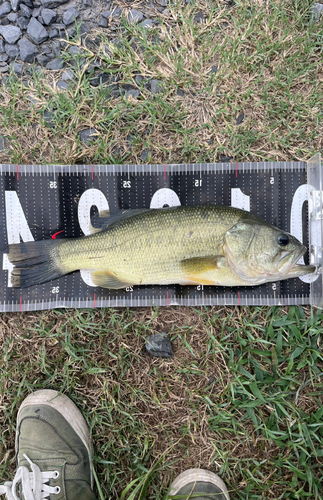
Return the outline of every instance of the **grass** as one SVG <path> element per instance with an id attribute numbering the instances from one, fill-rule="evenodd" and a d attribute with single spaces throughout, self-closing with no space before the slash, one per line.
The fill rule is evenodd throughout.
<path id="1" fill-rule="evenodd" d="M 122 498 L 122 491 L 128 499 L 132 490 L 138 486 L 135 498 L 139 498 L 140 489 L 148 482 L 147 498 L 162 499 L 173 476 L 189 467 L 203 467 L 218 472 L 227 483 L 233 499 L 321 498 L 323 448 L 322 443 L 322 356 L 319 345 L 323 315 L 301 307 L 259 308 L 236 308 L 166 309 L 55 311 L 21 315 L 3 315 L 1 321 L 1 338 L 4 348 L 0 387 L 1 399 L 1 470 L 3 479 L 14 475 L 14 433 L 17 408 L 27 393 L 40 388 L 55 388 L 69 395 L 76 403 L 88 421 L 95 446 L 95 467 L 103 498 Z M 145 352 L 144 339 L 150 332 L 169 331 L 174 350 L 174 358 L 170 360 L 154 359 Z"/>
<path id="2" fill-rule="evenodd" d="M 11 480 L 14 474 L 14 438 L 16 410 L 29 392 L 41 388 L 53 388 L 65 392 L 78 405 L 88 422 L 95 446 L 95 464 L 99 499 L 164 498 L 172 477 L 189 467 L 203 467 L 219 473 L 228 486 L 232 499 L 321 499 L 323 448 L 322 355 L 320 349 L 323 314 L 308 308 L 174 308 L 113 310 L 60 310 L 35 313 L 0 315 L 0 334 L 2 345 L 0 391 L 0 481 Z M 322 63 L 323 23 L 309 23 L 306 0 L 240 1 L 229 7 L 223 2 L 198 0 L 192 5 L 174 4 L 151 32 L 127 23 L 125 19 L 99 32 L 92 32 L 82 46 L 79 37 L 66 43 L 64 58 L 76 76 L 68 91 L 59 91 L 56 86 L 62 72 L 29 71 L 20 81 L 12 74 L 1 88 L 1 132 L 12 145 L 0 153 L 2 163 L 116 163 L 215 162 L 226 156 L 236 161 L 305 160 L 322 148 Z M 163 360 L 150 357 L 144 350 L 145 337 L 159 331 L 170 331 L 175 358 Z M 94 127 L 99 135 L 88 147 L 79 140 L 79 130 Z M 93 88 L 90 81 L 99 73 L 107 74 L 107 81 Z M 126 96 L 127 83 L 141 91 L 136 100 Z M 150 79 L 158 79 L 162 92 L 151 94 Z M 50 110 L 53 125 L 44 120 L 44 111 Z M 205 21 L 197 24 L 193 18 L 201 12 Z M 124 89 L 118 98 L 110 94 L 117 88 Z M 78 55 L 68 52 L 73 45 L 80 48 Z M 149 151 L 148 160 L 141 160 L 142 151 Z M 238 126 L 237 117 L 243 113 L 244 119 Z"/>

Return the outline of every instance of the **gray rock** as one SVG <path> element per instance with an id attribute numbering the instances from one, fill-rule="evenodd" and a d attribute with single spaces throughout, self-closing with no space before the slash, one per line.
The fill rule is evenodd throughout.
<path id="1" fill-rule="evenodd" d="M 128 18 L 129 22 L 138 23 L 143 20 L 143 14 L 139 11 L 135 9 L 131 9 L 129 13 Z"/>
<path id="2" fill-rule="evenodd" d="M 66 26 L 72 23 L 78 18 L 79 14 L 78 10 L 75 8 L 73 7 L 64 12 L 63 17 L 63 21 Z"/>
<path id="3" fill-rule="evenodd" d="M 48 110 L 45 110 L 43 114 L 44 120 L 49 127 L 53 129 L 55 127 L 55 123 L 54 123 L 53 119 L 55 116 L 56 115 L 52 112 Z"/>
<path id="4" fill-rule="evenodd" d="M 155 357 L 168 358 L 172 357 L 173 353 L 171 343 L 166 332 L 162 332 L 154 335 L 151 335 L 146 338 L 146 342 L 145 347 L 148 353 Z"/>
<path id="5" fill-rule="evenodd" d="M 42 54 L 38 54 L 36 58 L 38 63 L 42 66 L 46 66 L 50 60 L 51 59 L 47 56 Z"/>
<path id="6" fill-rule="evenodd" d="M 72 27 L 67 30 L 68 37 L 69 39 L 73 39 L 77 33 L 77 31 L 75 27 Z"/>
<path id="7" fill-rule="evenodd" d="M 71 70 L 68 70 L 64 71 L 62 75 L 62 79 L 63 81 L 67 81 L 72 79 L 74 78 L 74 74 Z"/>
<path id="8" fill-rule="evenodd" d="M 55 8 L 65 3 L 70 0 L 41 0 L 42 2 L 43 7 L 48 8 Z"/>
<path id="9" fill-rule="evenodd" d="M 7 14 L 11 12 L 12 8 L 10 2 L 6 1 L 1 5 L 0 10 L 0 18 L 2 18 L 6 16 Z"/>
<path id="10" fill-rule="evenodd" d="M 80 27 L 79 28 L 79 34 L 82 35 L 89 33 L 90 29 L 91 31 L 91 26 L 88 24 L 82 21 L 82 23 Z"/>
<path id="11" fill-rule="evenodd" d="M 29 19 L 32 15 L 32 12 L 30 8 L 23 4 L 20 5 L 20 10 L 23 16 Z"/>
<path id="12" fill-rule="evenodd" d="M 55 22 L 57 15 L 55 11 L 50 9 L 43 9 L 42 12 L 42 18 L 45 25 L 49 25 L 54 22 Z"/>
<path id="13" fill-rule="evenodd" d="M 153 28 L 153 21 L 151 19 L 147 19 L 145 20 L 141 23 L 142 28 L 143 27 L 144 28 L 149 29 Z"/>
<path id="14" fill-rule="evenodd" d="M 7 63 L 3 61 L 1 62 L 0 63 L 0 73 L 5 73 L 9 71 L 9 67 Z"/>
<path id="15" fill-rule="evenodd" d="M 236 120 L 236 125 L 240 125 L 243 122 L 244 118 L 244 114 L 242 111 L 238 116 Z"/>
<path id="16" fill-rule="evenodd" d="M 14 62 L 10 65 L 12 66 L 14 71 L 17 76 L 21 77 L 23 73 L 23 64 L 15 62 Z"/>
<path id="17" fill-rule="evenodd" d="M 149 151 L 148 150 L 144 150 L 141 154 L 140 158 L 142 159 L 140 160 L 147 161 L 149 155 Z"/>
<path id="18" fill-rule="evenodd" d="M 56 85 L 59 90 L 65 90 L 69 88 L 69 84 L 65 81 L 61 81 L 63 80 L 59 81 L 58 81 Z"/>
<path id="19" fill-rule="evenodd" d="M 41 48 L 41 53 L 44 54 L 50 54 L 51 52 L 51 50 L 49 46 L 44 44 L 43 44 Z"/>
<path id="20" fill-rule="evenodd" d="M 110 17 L 112 13 L 112 11 L 110 10 L 106 11 L 103 11 L 101 14 L 103 17 L 107 19 L 110 18 Z"/>
<path id="21" fill-rule="evenodd" d="M 32 12 L 32 17 L 36 18 L 36 17 L 40 16 L 41 10 L 41 8 L 34 8 Z"/>
<path id="22" fill-rule="evenodd" d="M 210 73 L 213 74 L 217 73 L 218 69 L 218 66 L 212 66 Z"/>
<path id="23" fill-rule="evenodd" d="M 122 13 L 121 9 L 120 7 L 116 7 L 113 11 L 112 9 L 111 16 L 112 18 L 117 19 L 121 17 Z"/>
<path id="24" fill-rule="evenodd" d="M 11 6 L 12 6 L 12 10 L 15 12 L 17 12 L 18 9 L 21 2 L 21 0 L 10 0 Z"/>
<path id="25" fill-rule="evenodd" d="M 84 50 L 79 47 L 75 45 L 73 45 L 69 47 L 68 52 L 69 53 L 73 55 L 83 54 L 84 52 Z"/>
<path id="26" fill-rule="evenodd" d="M 99 28 L 100 27 L 107 28 L 108 26 L 108 22 L 106 18 L 105 17 L 101 17 L 101 18 L 98 23 Z"/>
<path id="27" fill-rule="evenodd" d="M 31 18 L 27 28 L 27 33 L 30 39 L 37 45 L 47 40 L 48 38 L 48 34 L 46 30 L 35 18 Z"/>
<path id="28" fill-rule="evenodd" d="M 25 29 L 26 29 L 29 23 L 29 20 L 26 18 L 22 16 L 17 19 L 17 23 L 20 28 L 24 30 Z"/>
<path id="29" fill-rule="evenodd" d="M 90 79 L 90 85 L 94 87 L 96 87 L 109 81 L 110 77 L 107 73 L 102 73 Z"/>
<path id="30" fill-rule="evenodd" d="M 156 0 L 156 4 L 157 2 L 160 6 L 165 7 L 168 5 L 168 0 Z"/>
<path id="31" fill-rule="evenodd" d="M 92 5 L 92 0 L 83 0 L 83 7 L 86 8 L 91 7 Z"/>
<path id="32" fill-rule="evenodd" d="M 23 62 L 27 62 L 31 63 L 34 62 L 35 58 L 39 53 L 39 51 L 36 46 L 25 37 L 24 37 L 20 40 L 19 40 L 18 44 L 20 51 L 20 58 Z"/>
<path id="33" fill-rule="evenodd" d="M 152 94 L 156 94 L 162 92 L 161 82 L 159 80 L 153 79 L 150 82 L 151 90 Z"/>
<path id="34" fill-rule="evenodd" d="M 11 12 L 7 17 L 7 18 L 10 22 L 11 23 L 16 23 L 16 22 L 18 18 L 18 14 L 13 12 Z"/>
<path id="35" fill-rule="evenodd" d="M 16 43 L 17 41 L 21 36 L 21 30 L 19 27 L 11 26 L 0 26 L 0 34 L 3 36 L 7 43 L 12 44 Z"/>
<path id="36" fill-rule="evenodd" d="M 311 15 L 312 21 L 317 22 L 319 22 L 323 11 L 323 4 L 319 3 L 314 3 L 311 8 L 310 11 L 311 11 Z"/>
<path id="37" fill-rule="evenodd" d="M 15 58 L 18 56 L 19 52 L 19 48 L 17 44 L 7 44 L 6 42 L 5 46 L 5 50 L 8 56 L 9 56 L 14 59 Z"/>
<path id="38" fill-rule="evenodd" d="M 5 44 L 4 40 L 0 39 L 0 53 L 6 52 L 5 51 Z"/>
<path id="39" fill-rule="evenodd" d="M 8 18 L 3 18 L 1 22 L 0 20 L 0 24 L 2 24 L 2 26 L 6 26 L 10 25 L 10 20 L 9 22 Z"/>
<path id="40" fill-rule="evenodd" d="M 90 145 L 96 138 L 98 133 L 97 132 L 95 128 L 86 128 L 88 129 L 83 129 L 83 130 L 79 132 L 79 138 L 82 143 L 86 145 Z"/>
<path id="41" fill-rule="evenodd" d="M 140 91 L 135 89 L 131 90 L 130 90 L 126 93 L 126 97 L 127 99 L 131 97 L 135 99 L 140 95 Z"/>
<path id="42" fill-rule="evenodd" d="M 6 53 L 2 53 L 1 55 L 0 53 L 0 60 L 1 62 L 5 62 L 8 61 L 9 57 Z"/>
<path id="43" fill-rule="evenodd" d="M 57 29 L 53 29 L 49 31 L 48 34 L 50 39 L 56 38 L 59 34 L 59 33 Z"/>
<path id="44" fill-rule="evenodd" d="M 23 3 L 29 7 L 32 8 L 37 7 L 35 6 L 39 7 L 40 5 L 37 1 L 33 2 L 33 0 L 23 0 Z"/>
<path id="45" fill-rule="evenodd" d="M 52 42 L 52 51 L 55 56 L 59 56 L 61 51 L 61 49 L 60 42 L 58 40 L 54 40 L 56 41 Z"/>
<path id="46" fill-rule="evenodd" d="M 194 22 L 201 23 L 199 22 L 204 22 L 205 20 L 204 15 L 200 12 L 196 14 L 194 18 Z"/>
<path id="47" fill-rule="evenodd" d="M 64 65 L 64 62 L 62 58 L 57 58 L 52 61 L 49 62 L 46 66 L 47 69 L 52 70 L 58 70 L 63 69 Z"/>
<path id="48" fill-rule="evenodd" d="M 177 89 L 177 95 L 181 97 L 183 97 L 185 95 L 183 90 L 179 89 Z"/>
<path id="49" fill-rule="evenodd" d="M 137 85 L 140 85 L 141 83 L 144 79 L 145 78 L 141 75 L 136 75 L 135 77 L 135 81 Z"/>

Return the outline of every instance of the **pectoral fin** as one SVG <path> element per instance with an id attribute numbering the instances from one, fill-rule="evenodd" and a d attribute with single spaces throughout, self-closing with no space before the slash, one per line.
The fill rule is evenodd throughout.
<path id="1" fill-rule="evenodd" d="M 101 271 L 94 271 L 91 273 L 91 277 L 94 284 L 103 288 L 116 289 L 120 289 L 132 286 L 136 283 L 131 282 L 127 282 L 123 280 L 118 278 L 113 272 L 107 271 L 99 270 Z"/>
<path id="2" fill-rule="evenodd" d="M 183 269 L 184 273 L 184 279 L 187 284 L 193 284 L 214 285 L 216 284 L 214 280 L 209 279 L 208 276 L 205 276 L 208 272 L 217 270 L 224 265 L 226 261 L 223 255 L 213 256 L 199 257 L 187 259 L 181 261 L 181 265 Z"/>

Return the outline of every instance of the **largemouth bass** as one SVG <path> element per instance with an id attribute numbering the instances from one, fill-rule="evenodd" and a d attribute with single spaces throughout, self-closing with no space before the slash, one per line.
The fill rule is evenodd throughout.
<path id="1" fill-rule="evenodd" d="M 164 284 L 236 286 L 250 286 L 304 275 L 315 272 L 315 266 L 296 264 L 307 250 L 295 237 L 245 211 L 231 207 L 212 205 L 182 206 L 159 209 L 129 210 L 113 217 L 106 212 L 99 214 L 100 229 L 93 228 L 93 234 L 81 238 L 46 240 L 9 245 L 9 260 L 15 266 L 12 272 L 12 286 L 22 288 L 46 282 L 80 269 L 90 270 L 94 284 L 103 288 L 119 289 L 134 285 Z"/>

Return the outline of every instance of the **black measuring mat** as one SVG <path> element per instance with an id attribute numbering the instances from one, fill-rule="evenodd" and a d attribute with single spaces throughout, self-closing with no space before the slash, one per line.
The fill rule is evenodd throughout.
<path id="1" fill-rule="evenodd" d="M 22 289 L 12 288 L 10 280 L 11 265 L 7 259 L 8 243 L 51 238 L 71 238 L 89 234 L 91 216 L 102 210 L 128 209 L 213 203 L 233 206 L 250 211 L 285 231 L 291 232 L 308 246 L 308 236 L 306 188 L 306 163 L 299 162 L 279 163 L 260 163 L 192 164 L 168 165 L 0 165 L 0 248 L 1 268 L 0 311 L 20 311 L 67 307 L 81 307 L 171 305 L 273 305 L 308 304 L 310 300 L 310 289 L 305 277 L 251 287 L 181 286 L 135 286 L 120 290 L 110 290 L 92 286 L 89 271 L 75 272 L 51 282 Z"/>

